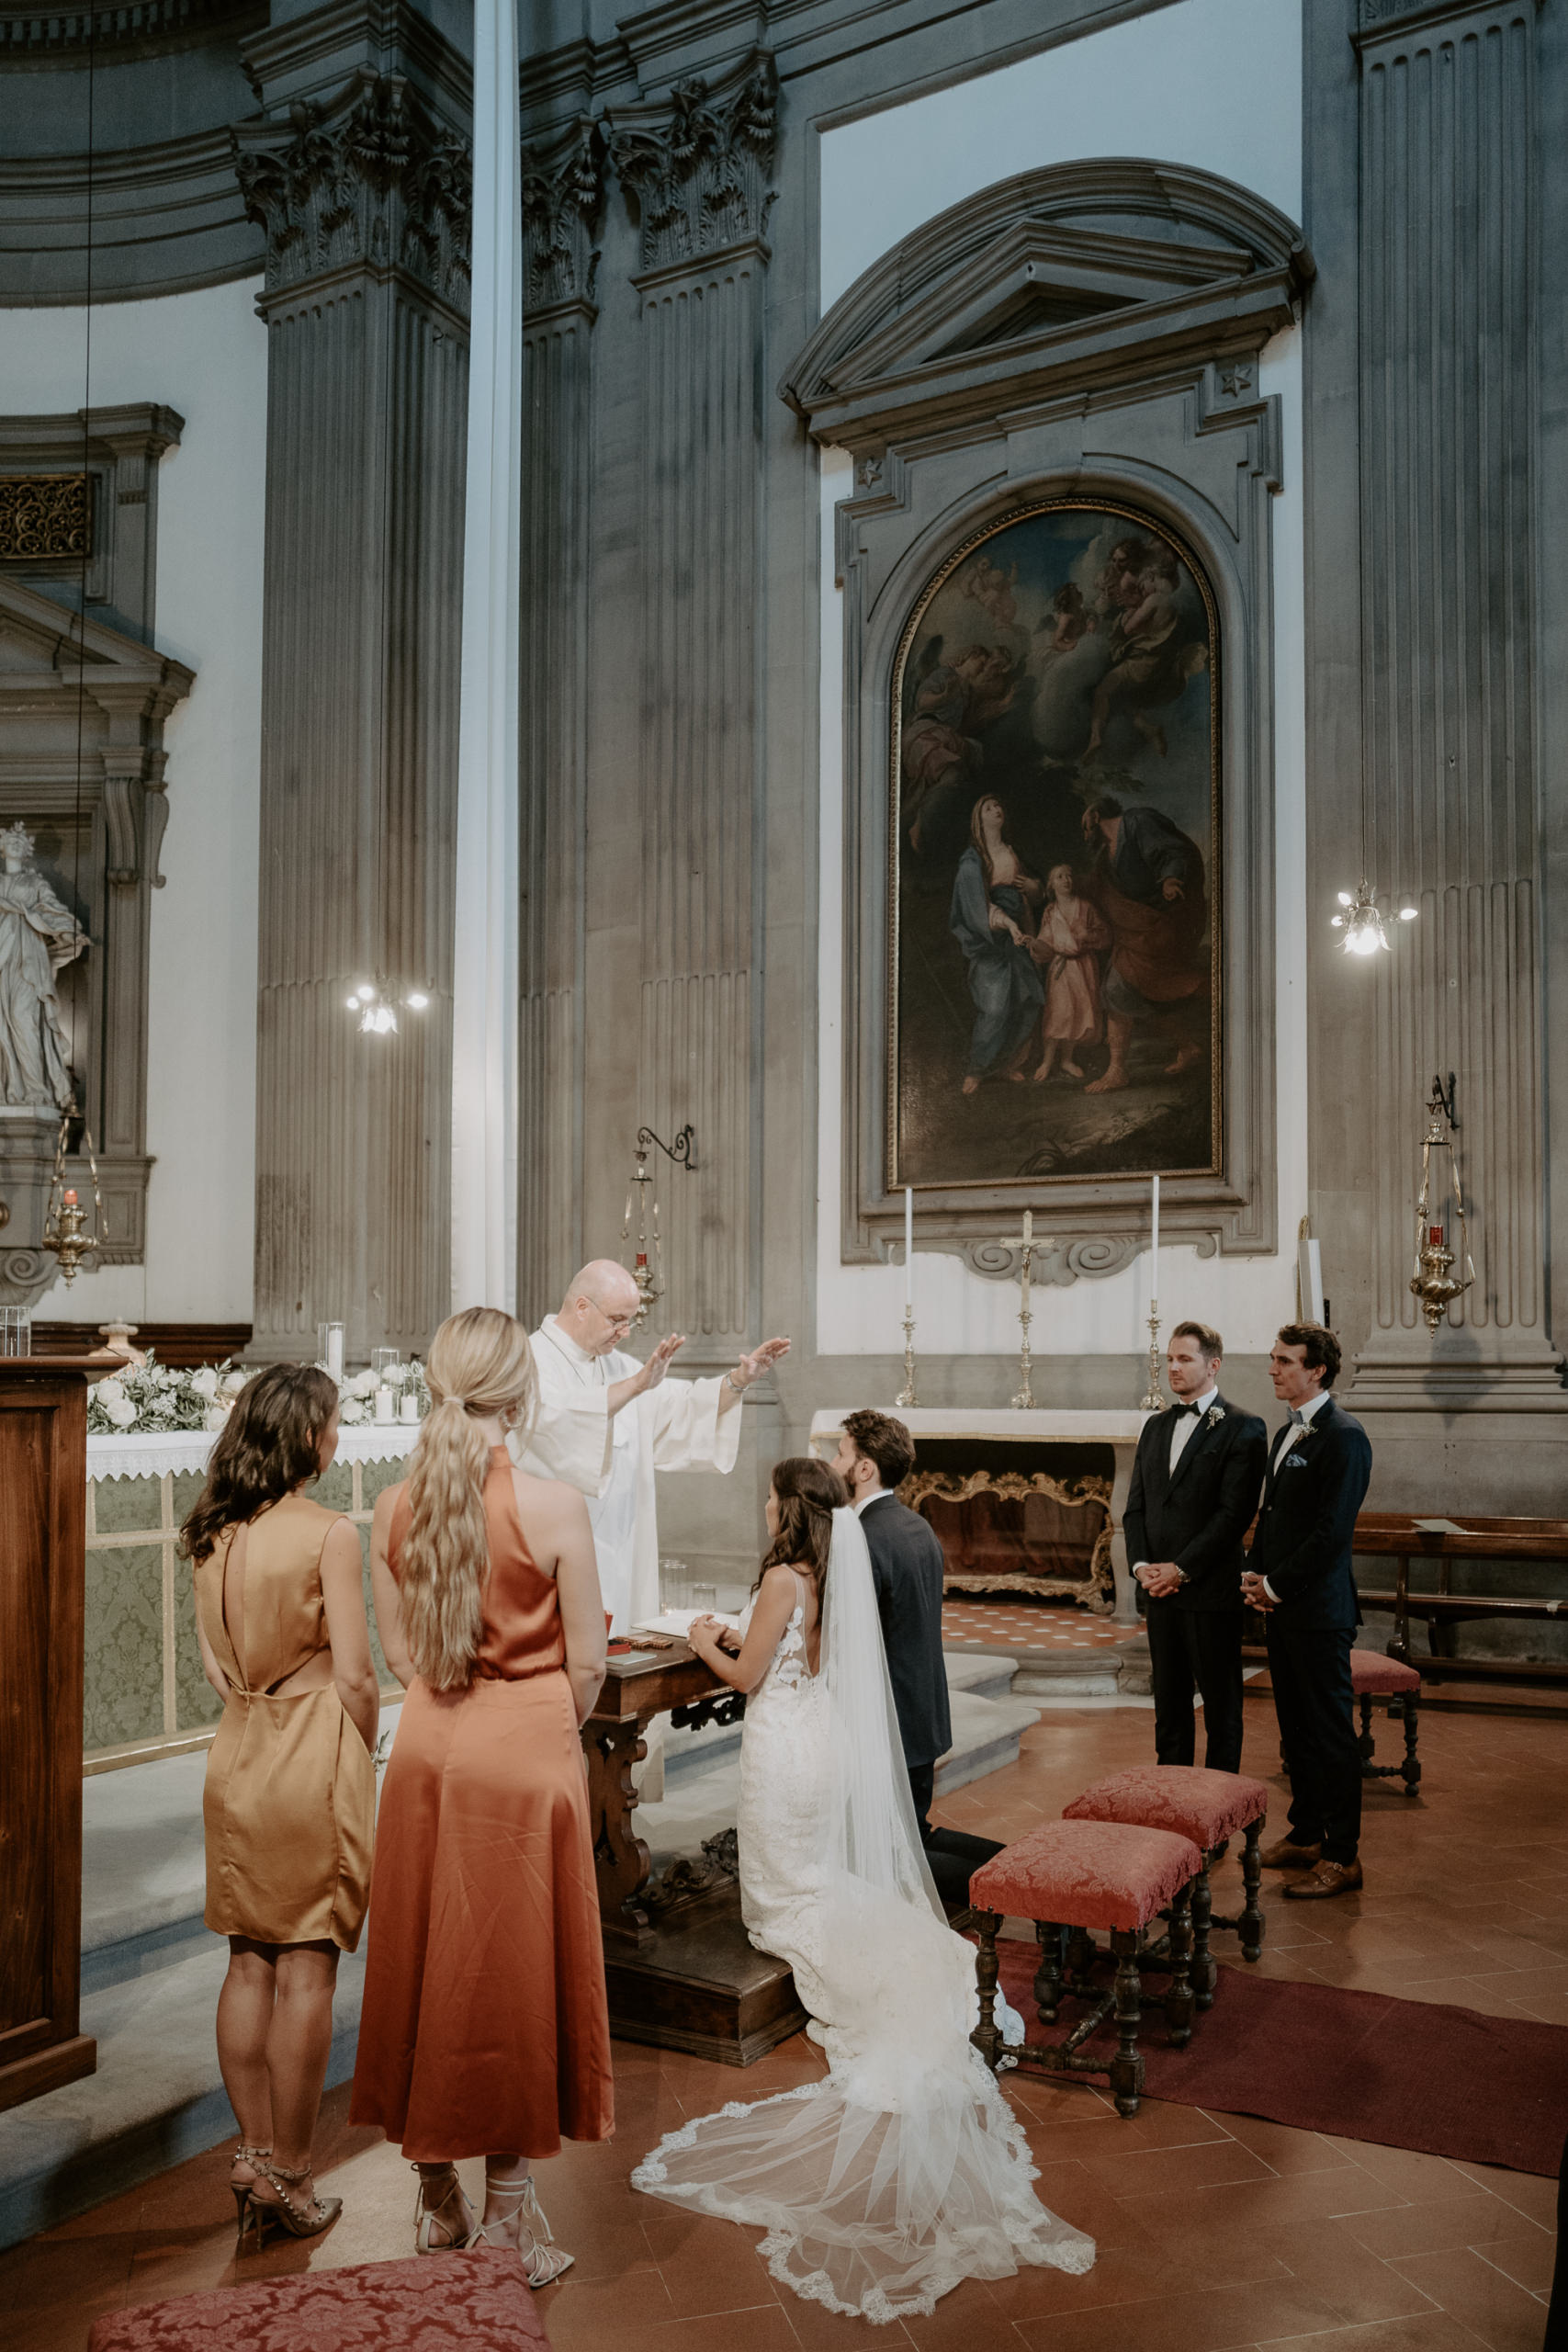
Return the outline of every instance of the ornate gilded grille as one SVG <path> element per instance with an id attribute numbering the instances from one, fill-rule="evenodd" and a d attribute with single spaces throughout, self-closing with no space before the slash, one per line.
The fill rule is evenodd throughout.
<path id="1" fill-rule="evenodd" d="M 0 476 L 0 560 L 36 560 L 89 556 L 92 550 L 92 502 L 89 474 L 80 472 L 70 474 L 30 474 Z"/>

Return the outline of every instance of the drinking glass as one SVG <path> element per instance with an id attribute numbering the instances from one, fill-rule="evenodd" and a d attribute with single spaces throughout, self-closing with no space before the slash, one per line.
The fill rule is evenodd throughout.
<path id="1" fill-rule="evenodd" d="M 400 1363 L 400 1353 L 396 1348 L 381 1347 L 371 1350 L 370 1363 L 379 1384 L 389 1368 L 398 1366 Z"/>
<path id="2" fill-rule="evenodd" d="M 29 1356 L 32 1351 L 30 1307 L 17 1306 L 0 1306 L 0 1356 Z"/>

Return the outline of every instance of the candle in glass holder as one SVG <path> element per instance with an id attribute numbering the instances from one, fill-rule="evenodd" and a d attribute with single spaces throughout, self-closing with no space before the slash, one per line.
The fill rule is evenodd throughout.
<path id="1" fill-rule="evenodd" d="M 417 1424 L 420 1419 L 417 1396 L 412 1389 L 406 1389 L 400 1397 L 399 1407 L 399 1419 L 402 1423 Z"/>
<path id="2" fill-rule="evenodd" d="M 389 1385 L 383 1382 L 375 1390 L 374 1417 L 377 1423 L 392 1423 L 396 1417 L 395 1401 L 393 1392 Z"/>

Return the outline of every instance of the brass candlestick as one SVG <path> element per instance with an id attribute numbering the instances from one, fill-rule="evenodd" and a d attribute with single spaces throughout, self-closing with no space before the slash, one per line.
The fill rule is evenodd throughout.
<path id="1" fill-rule="evenodd" d="M 902 1408 L 917 1408 L 919 1401 L 915 1384 L 914 1311 L 911 1304 L 906 1306 L 903 1320 L 905 1335 L 904 1361 L 905 1370 L 905 1384 L 896 1401 Z"/>
<path id="2" fill-rule="evenodd" d="M 1025 1210 L 1022 1222 L 1022 1255 L 1021 1270 L 1021 1302 L 1020 1319 L 1021 1330 L 1021 1386 L 1010 1401 L 1013 1408 L 1028 1410 L 1035 1408 L 1031 1384 L 1032 1365 L 1030 1333 L 1032 1317 L 1030 1305 L 1032 1248 L 1032 1213 Z"/>
<path id="3" fill-rule="evenodd" d="M 1157 1300 L 1151 1298 L 1148 1323 L 1150 1340 L 1148 1355 L 1148 1390 L 1140 1401 L 1140 1409 L 1152 1413 L 1163 1411 L 1167 1402 L 1160 1385 L 1160 1351 L 1158 1343 L 1159 1320 Z"/>

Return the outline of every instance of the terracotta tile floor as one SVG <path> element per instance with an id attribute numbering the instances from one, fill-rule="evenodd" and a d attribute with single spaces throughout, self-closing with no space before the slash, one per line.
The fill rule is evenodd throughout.
<path id="1" fill-rule="evenodd" d="M 1140 1637 L 1143 1626 L 1122 1627 L 1078 1606 L 1048 1607 L 1040 1603 L 1006 1599 L 989 1600 L 945 1600 L 942 1611 L 942 1636 L 945 1646 L 1003 1646 L 1021 1653 L 1032 1648 L 1055 1652 L 1072 1647 L 1100 1649 Z"/>
<path id="2" fill-rule="evenodd" d="M 1554 2182 L 1157 2102 L 1122 2122 L 1090 2086 L 1015 2085 L 1047 2204 L 1096 2235 L 1099 2259 L 1085 2278 L 1032 2269 L 998 2285 L 970 2284 L 945 2298 L 931 2319 L 870 2332 L 774 2288 L 746 2231 L 680 2214 L 629 2189 L 627 2166 L 665 2131 L 736 2096 L 756 2098 L 818 2072 L 816 2051 L 798 2039 L 743 2075 L 703 2062 L 616 2044 L 618 2140 L 601 2147 L 571 2147 L 538 2170 L 543 2200 L 577 2265 L 539 2303 L 558 2352 L 778 2352 L 857 2344 L 944 2352 L 1237 2352 L 1260 2344 L 1280 2352 L 1540 2352 L 1551 2273 Z M 1266 1967 L 1274 1975 L 1357 1984 L 1568 2024 L 1568 1825 L 1561 1818 L 1562 1732 L 1550 1721 L 1427 1714 L 1421 1726 L 1427 1795 L 1414 1804 L 1382 1785 L 1368 1796 L 1364 1893 L 1302 1913 L 1269 1886 Z M 7 2352 L 81 2352 L 96 2312 L 214 2286 L 234 2278 L 224 2157 L 214 2152 L 0 2257 Z M 1020 1763 L 960 1791 L 944 1809 L 949 1821 L 1008 1837 L 1055 1813 L 1092 1778 L 1148 1755 L 1147 1713 L 1055 1712 L 1026 1736 Z M 395 2152 L 345 2125 L 346 2093 L 329 2098 L 317 2149 L 322 2177 L 346 2201 L 341 2224 L 315 2248 L 282 2244 L 244 2260 L 244 2276 L 408 2254 L 412 2178 Z M 1247 1767 L 1272 1778 L 1276 1750 L 1267 1695 L 1248 1695 Z"/>

